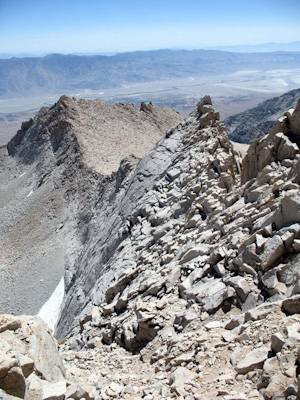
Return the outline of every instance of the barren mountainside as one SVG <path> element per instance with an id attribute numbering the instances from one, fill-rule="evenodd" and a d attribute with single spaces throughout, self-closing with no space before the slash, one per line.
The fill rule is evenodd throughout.
<path id="1" fill-rule="evenodd" d="M 285 111 L 295 106 L 300 95 L 300 89 L 296 89 L 286 93 L 281 96 L 272 98 L 261 103 L 257 106 L 244 112 L 228 117 L 224 121 L 229 138 L 234 141 L 242 143 L 250 143 L 257 138 L 266 134 L 278 118 L 280 118 Z"/>
<path id="2" fill-rule="evenodd" d="M 245 400 L 251 399 L 294 400 L 298 398 L 300 319 L 300 188 L 300 103 L 281 117 L 268 134 L 252 143 L 243 158 L 230 141 L 209 96 L 205 96 L 186 120 L 177 122 L 139 162 L 130 156 L 120 162 L 117 172 L 103 175 L 103 155 L 93 135 L 90 143 L 88 130 L 98 124 L 99 116 L 87 123 L 88 107 L 94 110 L 105 106 L 63 98 L 51 109 L 42 109 L 34 121 L 28 122 L 8 146 L 9 154 L 2 158 L 3 170 L 10 178 L 5 180 L 8 196 L 4 205 L 10 212 L 6 231 L 9 238 L 20 229 L 24 216 L 35 212 L 27 208 L 47 199 L 58 207 L 53 210 L 46 204 L 33 222 L 43 233 L 49 226 L 56 229 L 44 242 L 43 252 L 38 252 L 41 262 L 48 257 L 49 238 L 56 238 L 64 251 L 64 270 L 65 293 L 55 335 L 60 340 L 59 355 L 54 348 L 50 332 L 37 318 L 0 316 L 0 349 L 4 363 L 0 364 L 0 387 L 4 393 L 28 399 L 130 399 Z M 126 108 L 137 127 L 144 123 L 144 114 L 136 121 L 138 113 L 153 113 L 154 105 L 142 105 L 140 112 L 125 105 L 112 108 L 118 113 Z M 19 178 L 25 179 L 21 192 L 11 189 Z M 23 198 L 25 203 L 22 219 L 15 213 Z M 11 261 L 11 268 L 21 268 L 16 259 Z M 36 237 L 30 242 L 37 246 L 42 242 Z M 51 211 L 46 220 L 41 220 L 46 210 Z M 48 274 L 55 263 L 49 262 Z M 114 129 L 116 122 L 107 122 Z"/>
<path id="3" fill-rule="evenodd" d="M 1 161 L 0 183 L 2 196 L 0 200 L 1 230 L 1 256 L 0 279 L 6 283 L 1 292 L 0 299 L 1 308 L 4 312 L 35 314 L 51 294 L 63 275 L 67 261 L 78 248 L 81 239 L 78 235 L 81 225 L 86 226 L 89 218 L 91 200 L 95 192 L 103 190 L 104 182 L 114 179 L 109 177 L 112 172 L 115 176 L 122 158 L 129 157 L 133 165 L 161 138 L 165 129 L 181 121 L 180 115 L 167 107 L 159 108 L 151 104 L 140 110 L 129 104 L 108 105 L 98 100 L 93 101 L 77 100 L 64 96 L 51 108 L 42 108 L 34 119 L 23 123 L 22 128 L 8 144 L 8 153 L 5 147 L 1 148 Z"/>

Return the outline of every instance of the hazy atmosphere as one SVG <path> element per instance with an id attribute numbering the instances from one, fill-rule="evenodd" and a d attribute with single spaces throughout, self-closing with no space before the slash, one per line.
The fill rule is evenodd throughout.
<path id="1" fill-rule="evenodd" d="M 113 0 L 0 0 L 0 400 L 300 400 L 300 0 Z"/>
<path id="2" fill-rule="evenodd" d="M 70 53 L 75 52 L 117 52 L 166 48 L 200 48 L 212 46 L 265 43 L 270 42 L 290 42 L 299 40 L 299 28 L 300 0 L 235 0 L 229 1 L 217 0 L 213 2 L 189 0 L 171 0 L 144 2 L 136 0 L 110 2 L 98 0 L 57 0 L 49 1 L 29 0 L 25 1 L 13 0 L 0 0 L 0 53 L 41 55 L 56 52 Z"/>
<path id="3" fill-rule="evenodd" d="M 21 122 L 33 116 L 41 106 L 52 106 L 62 94 L 87 99 L 99 98 L 109 103 L 124 102 L 134 103 L 138 108 L 142 101 L 171 106 L 185 117 L 189 114 L 202 96 L 210 94 L 223 119 L 229 116 L 246 110 L 269 98 L 298 88 L 300 83 L 300 30 L 299 26 L 300 4 L 299 0 L 231 1 L 216 0 L 213 4 L 203 1 L 159 1 L 143 2 L 134 0 L 109 2 L 96 0 L 82 1 L 36 1 L 0 0 L 0 144 L 5 144 L 20 128 Z M 282 52 L 273 55 L 273 51 Z"/>

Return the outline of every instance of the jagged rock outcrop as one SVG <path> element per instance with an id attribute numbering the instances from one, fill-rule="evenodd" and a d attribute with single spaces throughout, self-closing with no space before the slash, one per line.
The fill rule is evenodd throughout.
<path id="1" fill-rule="evenodd" d="M 23 316 L 0 315 L 0 398 L 7 399 L 44 400 L 51 400 L 78 399 L 83 398 L 87 400 L 91 400 L 93 397 L 75 381 L 73 382 L 66 379 L 66 373 L 62 359 L 59 354 L 56 340 L 53 337 L 50 330 L 43 320 L 37 317 Z"/>
<path id="2" fill-rule="evenodd" d="M 30 398 L 30 395 L 39 384 L 40 388 L 46 383 L 51 382 L 59 382 L 65 380 L 65 370 L 58 352 L 56 344 L 44 322 L 40 319 L 26 316 L 15 317 L 8 315 L 1 315 L 0 320 L 0 388 L 9 394 L 21 398 Z"/>
<path id="3" fill-rule="evenodd" d="M 273 126 L 277 119 L 281 117 L 285 111 L 295 106 L 300 95 L 300 89 L 295 89 L 277 97 L 272 98 L 261 103 L 257 106 L 244 112 L 228 117 L 224 121 L 229 138 L 234 141 L 242 143 L 252 143 L 252 141 L 266 134 Z"/>
<path id="4" fill-rule="evenodd" d="M 286 317 L 285 299 L 298 295 L 300 216 L 298 167 L 299 161 L 299 148 L 292 140 L 291 132 L 275 128 L 264 140 L 268 145 L 255 150 L 250 147 L 246 160 L 242 165 L 212 107 L 208 96 L 199 105 L 197 110 L 185 122 L 168 132 L 166 136 L 123 181 L 121 191 L 105 205 L 105 213 L 115 216 L 107 231 L 110 236 L 94 231 L 88 243 L 87 258 L 80 258 L 79 280 L 69 286 L 58 331 L 60 336 L 72 322 L 69 315 L 80 315 L 80 332 L 73 324 L 72 335 L 65 348 L 72 352 L 83 347 L 89 355 L 103 346 L 116 344 L 142 356 L 143 361 L 153 364 L 155 377 L 160 376 L 166 385 L 157 389 L 160 396 L 182 396 L 186 398 L 266 398 L 293 398 L 297 392 L 297 356 L 287 355 L 289 327 L 282 334 L 279 327 L 292 325 L 298 321 L 298 316 Z M 94 258 L 99 262 L 87 291 L 80 283 Z M 297 120 L 297 109 L 288 113 L 289 120 Z M 275 373 L 268 371 L 274 363 Z M 222 382 L 226 382 L 226 389 L 222 389 Z M 119 378 L 118 384 L 126 387 Z M 216 377 L 216 367 L 220 372 Z"/>
<path id="5" fill-rule="evenodd" d="M 274 127 L 270 130 L 269 134 L 261 138 L 255 140 L 251 145 L 246 156 L 243 161 L 242 176 L 242 184 L 257 176 L 267 165 L 273 163 L 283 163 L 286 165 L 299 158 L 300 130 L 300 122 L 299 118 L 300 112 L 300 101 L 298 100 L 295 110 L 292 109 L 284 114 L 284 116 L 278 120 Z M 263 184 L 259 180 L 256 185 Z"/>
<path id="6" fill-rule="evenodd" d="M 106 300 L 110 301 L 121 291 L 115 288 L 111 296 L 106 292 L 112 279 L 118 281 L 126 268 L 134 271 L 126 279 L 126 285 L 133 280 L 135 269 L 145 269 L 142 280 L 151 275 L 149 287 L 154 283 L 153 272 L 148 271 L 148 263 L 146 254 L 139 260 L 139 254 L 145 253 L 147 248 L 162 240 L 161 236 L 167 235 L 174 242 L 174 234 L 181 224 L 191 224 L 195 226 L 219 205 L 216 193 L 211 201 L 205 199 L 205 205 L 198 204 L 199 208 L 195 206 L 191 209 L 195 195 L 182 195 L 181 180 L 184 174 L 190 177 L 194 169 L 194 179 L 198 178 L 199 171 L 204 167 L 202 179 L 197 185 L 206 185 L 209 179 L 213 184 L 220 184 L 219 193 L 227 193 L 233 185 L 237 168 L 231 145 L 226 136 L 223 125 L 218 120 L 218 114 L 211 110 L 207 113 L 198 113 L 172 131 L 167 133 L 167 137 L 160 142 L 155 149 L 148 154 L 122 183 L 120 188 L 106 186 L 108 202 L 102 195 L 102 209 L 95 210 L 94 221 L 88 226 L 92 231 L 85 244 L 88 250 L 81 255 L 75 270 L 69 272 L 66 280 L 67 288 L 66 304 L 58 330 L 62 334 L 72 324 L 73 318 L 87 301 L 86 297 L 92 289 L 95 304 Z M 161 194 L 171 187 L 175 189 L 170 196 L 162 200 Z M 160 264 L 160 254 L 156 254 L 151 264 Z M 168 220 L 175 220 L 175 228 L 171 223 L 162 230 Z M 140 233 L 141 221 L 145 224 L 145 233 Z M 88 280 L 87 285 L 79 285 L 80 279 Z M 93 225 L 97 223 L 104 228 L 100 231 Z M 157 287 L 157 292 L 166 285 L 161 279 L 161 288 Z M 188 160 L 195 164 L 192 170 Z M 171 256 L 166 255 L 165 265 Z M 185 156 L 191 151 L 191 157 Z M 117 284 L 122 288 L 124 283 Z M 174 166 L 179 163 L 179 169 Z M 143 241 L 138 236 L 143 235 Z M 77 279 L 72 279 L 75 273 Z M 188 183 L 191 178 L 186 178 Z M 99 278 L 99 284 L 95 283 Z M 132 236 L 136 232 L 137 236 Z"/>

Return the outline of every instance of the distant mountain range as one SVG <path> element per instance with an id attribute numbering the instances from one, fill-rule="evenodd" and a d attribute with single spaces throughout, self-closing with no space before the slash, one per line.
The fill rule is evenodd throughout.
<path id="1" fill-rule="evenodd" d="M 145 82 L 193 76 L 208 76 L 227 74 L 242 70 L 257 69 L 261 71 L 275 69 L 298 68 L 300 64 L 300 52 L 285 52 L 263 53 L 235 53 L 213 50 L 160 50 L 156 51 L 135 52 L 119 54 L 112 56 L 84 56 L 53 54 L 43 57 L 13 58 L 0 60 L 0 98 L 13 98 L 19 96 L 25 97 L 48 93 L 70 93 L 75 90 L 89 89 L 94 90 L 117 87 L 127 84 Z"/>
<path id="2" fill-rule="evenodd" d="M 268 52 L 287 51 L 289 52 L 300 51 L 300 41 L 293 41 L 295 42 L 285 43 L 277 43 L 273 42 L 261 44 L 253 45 L 243 45 L 223 46 L 219 46 L 209 47 L 209 49 L 220 50 L 224 51 L 237 52 Z"/>
<path id="3" fill-rule="evenodd" d="M 229 138 L 234 141 L 242 143 L 250 143 L 255 139 L 261 136 L 266 135 L 271 127 L 274 126 L 274 122 L 287 110 L 290 108 L 295 107 L 297 101 L 300 97 L 300 89 L 296 89 L 286 93 L 281 96 L 272 98 L 261 103 L 257 106 L 244 112 L 229 117 L 224 120 Z"/>
<path id="4" fill-rule="evenodd" d="M 300 51 L 300 41 L 293 41 L 295 42 L 283 43 L 278 43 L 274 42 L 264 43 L 253 45 L 248 45 L 242 44 L 238 45 L 216 46 L 202 47 L 201 49 L 197 49 L 190 47 L 174 47 L 169 50 L 215 50 L 235 52 L 263 52 L 286 51 Z M 38 54 L 34 53 L 0 53 L 0 59 L 6 59 L 14 57 L 22 58 L 27 57 L 44 57 L 50 53 L 42 53 Z M 79 52 L 73 52 L 69 54 L 82 56 L 99 55 L 112 56 L 118 54 L 116 51 L 112 52 L 108 52 L 107 50 L 95 49 L 94 51 L 90 51 L 86 52 L 83 51 Z"/>

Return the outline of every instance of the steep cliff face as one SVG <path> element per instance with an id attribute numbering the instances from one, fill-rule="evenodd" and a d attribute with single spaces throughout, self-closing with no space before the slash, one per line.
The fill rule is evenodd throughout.
<path id="1" fill-rule="evenodd" d="M 75 178 L 70 178 L 77 168 L 75 166 L 79 160 L 78 147 L 75 138 L 69 130 L 69 126 L 62 115 L 56 119 L 52 118 L 55 110 L 42 109 L 33 121 L 23 124 L 22 129 L 9 144 L 8 148 L 10 156 L 2 147 L 1 161 L 3 166 L 0 181 L 2 195 L 0 200 L 1 226 L 1 266 L 0 271 L 1 281 L 6 283 L 1 291 L 0 298 L 1 307 L 4 312 L 23 314 L 35 314 L 51 294 L 64 272 L 65 259 L 68 251 L 72 246 L 72 236 L 68 234 L 76 228 L 70 217 L 73 205 L 72 201 L 69 208 L 69 196 L 72 200 L 71 191 L 76 191 Z M 68 180 L 73 182 L 68 188 Z M 64 143 L 63 147 L 58 143 Z"/>
<path id="2" fill-rule="evenodd" d="M 115 179 L 108 177 L 114 173 L 123 157 L 130 156 L 133 163 L 137 163 L 140 157 L 150 150 L 160 137 L 167 126 L 172 126 L 180 121 L 181 117 L 174 111 L 168 108 L 160 108 L 150 104 L 140 111 L 132 105 L 119 104 L 110 106 L 98 100 L 92 101 L 76 100 L 64 96 L 51 108 L 42 108 L 34 119 L 24 123 L 21 129 L 7 146 L 8 155 L 5 148 L 1 149 L 1 171 L 0 182 L 2 195 L 0 200 L 1 228 L 1 256 L 0 279 L 6 283 L 0 295 L 1 308 L 5 312 L 35 314 L 49 297 L 64 274 L 66 265 L 72 265 L 81 247 L 81 242 L 90 218 L 90 209 L 99 198 L 105 182 Z"/>

